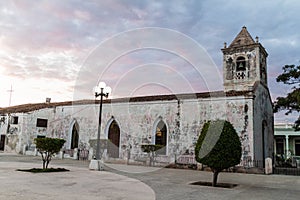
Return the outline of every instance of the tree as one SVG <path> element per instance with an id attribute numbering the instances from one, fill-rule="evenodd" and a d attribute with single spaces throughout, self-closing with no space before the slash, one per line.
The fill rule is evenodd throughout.
<path id="1" fill-rule="evenodd" d="M 42 157 L 43 163 L 43 169 L 47 169 L 49 164 L 49 163 L 54 155 L 55 154 L 59 152 L 63 146 L 65 142 L 65 140 L 64 139 L 54 138 L 35 138 L 35 142 L 37 150 L 39 151 Z"/>
<path id="2" fill-rule="evenodd" d="M 150 144 L 143 144 L 141 147 L 142 151 L 146 153 L 148 153 L 150 160 L 149 165 L 152 166 L 154 165 L 154 160 L 157 152 L 158 154 L 159 152 L 159 150 L 166 147 L 162 146 L 164 145 Z"/>
<path id="3" fill-rule="evenodd" d="M 209 121 L 205 123 L 203 127 L 195 147 L 195 157 L 197 162 L 201 163 L 210 167 L 213 173 L 213 177 L 212 186 L 216 186 L 217 182 L 218 174 L 223 170 L 236 165 L 240 163 L 241 156 L 242 152 L 241 143 L 239 138 L 234 128 L 230 122 L 223 120 L 217 120 L 215 121 Z"/>
<path id="4" fill-rule="evenodd" d="M 276 80 L 277 82 L 281 82 L 285 84 L 293 86 L 292 91 L 288 93 L 286 97 L 278 97 L 274 103 L 274 112 L 277 112 L 283 110 L 287 110 L 286 115 L 287 115 L 293 112 L 293 111 L 300 112 L 300 64 L 299 66 L 291 65 L 286 65 L 281 69 L 283 69 L 283 73 L 278 76 Z M 300 130 L 300 116 L 299 116 L 294 125 L 295 130 Z"/>

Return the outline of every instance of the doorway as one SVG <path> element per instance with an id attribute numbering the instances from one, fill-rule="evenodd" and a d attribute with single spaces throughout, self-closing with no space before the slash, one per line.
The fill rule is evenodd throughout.
<path id="1" fill-rule="evenodd" d="M 108 137 L 108 145 L 107 152 L 109 156 L 109 157 L 114 158 L 119 158 L 119 154 L 120 138 L 120 129 L 118 124 L 114 119 L 109 126 Z"/>
<path id="2" fill-rule="evenodd" d="M 72 131 L 71 144 L 70 149 L 73 149 L 78 148 L 79 136 L 79 130 L 77 122 L 76 122 L 73 124 Z"/>
<path id="3" fill-rule="evenodd" d="M 155 136 L 155 143 L 156 145 L 160 145 L 163 147 L 156 152 L 161 155 L 166 155 L 167 136 L 167 127 L 165 123 L 164 124 L 163 120 L 160 120 L 158 124 L 157 124 Z"/>
<path id="4" fill-rule="evenodd" d="M 295 156 L 300 156 L 300 140 L 295 140 Z"/>
<path id="5" fill-rule="evenodd" d="M 5 143 L 6 135 L 1 135 L 0 140 L 0 151 L 4 151 Z"/>

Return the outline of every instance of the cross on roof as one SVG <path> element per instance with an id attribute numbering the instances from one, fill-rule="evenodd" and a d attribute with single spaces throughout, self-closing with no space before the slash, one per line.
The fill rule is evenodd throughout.
<path id="1" fill-rule="evenodd" d="M 8 90 L 6 91 L 10 93 L 9 103 L 9 106 L 11 106 L 11 102 L 12 94 L 14 91 L 12 88 L 12 84 L 10 90 Z"/>

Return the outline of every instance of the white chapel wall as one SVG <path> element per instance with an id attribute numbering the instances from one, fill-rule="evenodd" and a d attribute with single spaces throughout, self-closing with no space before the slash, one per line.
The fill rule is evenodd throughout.
<path id="1" fill-rule="evenodd" d="M 119 102 L 103 103 L 101 134 L 101 138 L 107 138 L 109 122 L 114 118 L 117 122 L 120 128 L 120 157 L 124 158 L 126 154 L 124 147 L 130 145 L 133 158 L 141 153 L 140 145 L 144 143 L 149 143 L 153 142 L 153 134 L 155 130 L 155 122 L 160 118 L 165 122 L 168 130 L 167 147 L 167 155 L 173 158 L 184 153 L 193 154 L 195 144 L 201 131 L 203 125 L 207 120 L 226 119 L 232 123 L 240 137 L 243 145 L 243 156 L 253 158 L 253 122 L 252 99 L 248 99 L 241 96 L 226 97 L 201 99 L 190 99 L 162 101 L 136 102 Z M 86 104 L 84 105 L 60 106 L 53 108 L 47 108 L 23 114 L 22 129 L 19 133 L 18 149 L 21 150 L 23 145 L 30 146 L 38 135 L 44 135 L 50 137 L 56 137 L 63 138 L 67 141 L 64 148 L 68 149 L 70 146 L 70 136 L 73 123 L 75 120 L 79 127 L 79 144 L 89 148 L 89 140 L 97 138 L 99 104 Z M 36 127 L 36 118 L 44 118 L 48 119 L 48 127 L 45 129 Z"/>

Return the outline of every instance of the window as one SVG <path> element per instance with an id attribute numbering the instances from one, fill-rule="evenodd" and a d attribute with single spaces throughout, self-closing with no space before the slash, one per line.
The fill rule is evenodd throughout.
<path id="1" fill-rule="evenodd" d="M 11 119 L 11 124 L 18 124 L 18 116 L 12 116 Z"/>
<path id="2" fill-rule="evenodd" d="M 283 153 L 284 155 L 284 140 L 282 139 L 276 139 L 276 154 L 282 155 Z"/>
<path id="3" fill-rule="evenodd" d="M 236 71 L 245 71 L 246 69 L 246 61 L 244 57 L 241 56 L 237 58 L 236 63 Z"/>
<path id="4" fill-rule="evenodd" d="M 296 156 L 300 156 L 300 140 L 295 140 L 295 154 Z"/>
<path id="5" fill-rule="evenodd" d="M 39 127 L 43 127 L 47 128 L 47 124 L 48 120 L 46 119 L 37 118 L 37 121 L 36 126 Z"/>

